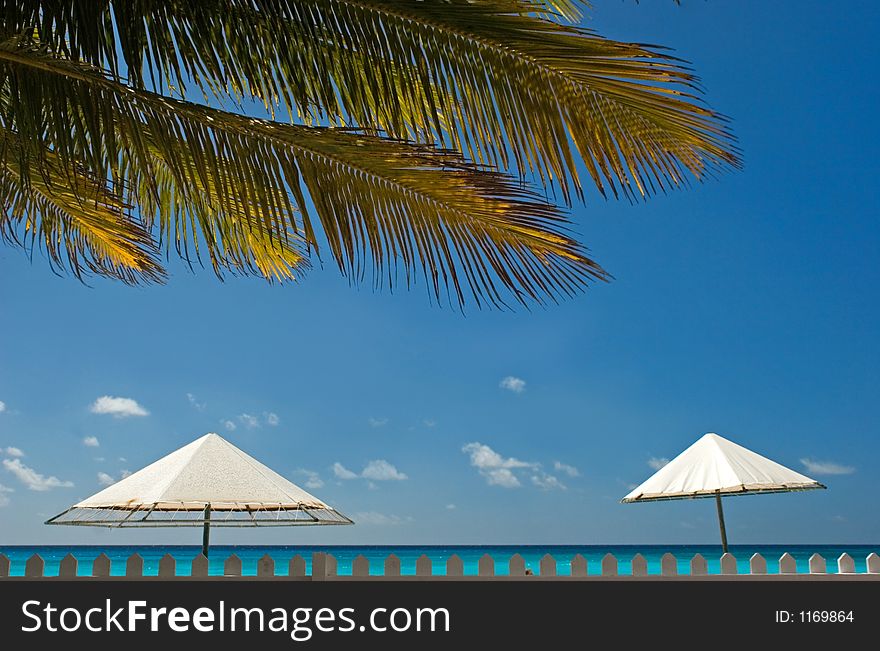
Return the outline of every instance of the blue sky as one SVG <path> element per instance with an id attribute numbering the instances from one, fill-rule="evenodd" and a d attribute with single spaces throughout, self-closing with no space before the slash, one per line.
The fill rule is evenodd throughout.
<path id="1" fill-rule="evenodd" d="M 100 488 L 99 472 L 116 479 L 209 431 L 217 432 L 359 521 L 356 527 L 217 532 L 217 543 L 714 543 L 717 539 L 714 504 L 708 500 L 621 506 L 618 499 L 653 472 L 649 462 L 674 456 L 705 432 L 712 430 L 828 484 L 828 491 L 725 500 L 731 543 L 878 542 L 875 463 L 880 454 L 876 400 L 880 387 L 877 190 L 878 88 L 872 83 L 878 10 L 871 3 L 735 2 L 637 3 L 598 1 L 589 22 L 607 36 L 668 45 L 696 65 L 713 106 L 731 116 L 745 156 L 745 171 L 638 205 L 602 201 L 594 196 L 572 210 L 581 237 L 616 280 L 557 307 L 514 314 L 436 309 L 419 290 L 392 295 L 352 289 L 332 267 L 316 268 L 298 286 L 274 287 L 249 278 L 218 283 L 208 270 L 193 275 L 178 265 L 168 286 L 133 289 L 100 280 L 88 286 L 52 274 L 45 259 L 2 247 L 0 345 L 0 544 L 37 543 L 130 544 L 138 542 L 197 542 L 194 531 L 112 531 L 43 526 L 42 521 Z M 149 414 L 118 416 L 91 412 L 100 396 L 128 397 Z M 486 449 L 501 456 L 492 467 L 472 464 L 491 457 Z M 131 404 L 109 403 L 109 410 L 137 412 Z"/>

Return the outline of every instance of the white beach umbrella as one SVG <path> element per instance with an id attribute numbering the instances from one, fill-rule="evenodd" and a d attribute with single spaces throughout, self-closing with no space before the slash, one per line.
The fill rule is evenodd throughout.
<path id="1" fill-rule="evenodd" d="M 622 503 L 665 500 L 715 497 L 723 549 L 726 554 L 728 548 L 721 497 L 727 495 L 738 495 L 785 492 L 827 488 L 822 484 L 713 433 L 707 433 L 622 499 Z"/>
<path id="2" fill-rule="evenodd" d="M 234 527 L 353 524 L 352 520 L 259 462 L 215 433 L 209 433 L 73 506 L 49 520 L 45 524 L 114 527 L 203 527 L 203 552 L 207 557 L 210 526 Z"/>

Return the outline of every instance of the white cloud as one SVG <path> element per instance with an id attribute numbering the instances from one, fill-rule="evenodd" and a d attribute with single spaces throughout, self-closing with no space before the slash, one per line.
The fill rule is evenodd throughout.
<path id="1" fill-rule="evenodd" d="M 95 436 L 87 436 L 82 439 L 82 444 L 87 447 L 99 447 L 100 445 L 98 438 Z"/>
<path id="2" fill-rule="evenodd" d="M 220 422 L 224 427 L 228 431 L 233 431 L 237 429 L 236 423 L 231 420 L 227 419 L 225 420 L 221 420 Z"/>
<path id="3" fill-rule="evenodd" d="M 408 479 L 407 475 L 399 471 L 396 467 L 385 460 L 381 459 L 368 462 L 361 474 L 363 478 L 376 481 L 403 480 Z"/>
<path id="4" fill-rule="evenodd" d="M 389 420 L 388 418 L 377 418 L 371 417 L 367 420 L 371 427 L 377 428 L 378 427 L 382 427 L 388 424 Z"/>
<path id="5" fill-rule="evenodd" d="M 150 413 L 135 400 L 130 398 L 107 396 L 101 396 L 90 406 L 90 411 L 95 414 L 110 415 L 116 418 L 137 417 L 144 417 Z"/>
<path id="6" fill-rule="evenodd" d="M 105 461 L 105 457 L 96 457 L 95 456 L 94 461 L 99 462 L 103 462 Z"/>
<path id="7" fill-rule="evenodd" d="M 578 469 L 574 466 L 563 463 L 559 461 L 554 461 L 554 468 L 557 472 L 561 472 L 571 477 L 579 477 L 580 473 Z"/>
<path id="8" fill-rule="evenodd" d="M 5 486 L 0 483 L 0 507 L 6 506 L 11 502 L 7 494 L 14 492 L 14 490 Z"/>
<path id="9" fill-rule="evenodd" d="M 45 477 L 29 467 L 24 465 L 19 459 L 3 459 L 2 463 L 5 468 L 14 475 L 28 488 L 35 491 L 45 491 L 55 488 L 64 488 L 73 487 L 73 482 L 60 480 L 53 476 Z"/>
<path id="10" fill-rule="evenodd" d="M 655 470 L 659 470 L 668 464 L 671 461 L 667 458 L 663 457 L 652 457 L 646 462 L 650 467 Z"/>
<path id="11" fill-rule="evenodd" d="M 194 394 L 190 393 L 187 393 L 186 396 L 189 403 L 192 407 L 199 411 L 204 411 L 207 405 L 206 402 L 199 402 Z"/>
<path id="12" fill-rule="evenodd" d="M 454 510 L 457 508 L 455 504 L 451 503 L 445 506 L 446 510 Z"/>
<path id="13" fill-rule="evenodd" d="M 97 475 L 98 482 L 103 486 L 109 486 L 116 483 L 116 479 L 107 473 L 103 472 L 98 472 Z"/>
<path id="14" fill-rule="evenodd" d="M 541 469 L 541 463 L 524 461 L 511 457 L 504 457 L 487 445 L 477 442 L 471 442 L 462 447 L 462 452 L 470 456 L 470 462 L 486 480 L 488 484 L 508 488 L 515 488 L 521 486 L 521 482 L 515 471 L 521 469 L 528 469 L 532 471 L 530 476 L 532 484 L 545 489 L 554 488 L 564 488 L 564 486 L 555 476 L 549 475 Z"/>
<path id="15" fill-rule="evenodd" d="M 264 416 L 266 424 L 270 426 L 276 426 L 280 424 L 280 418 L 276 413 L 272 412 L 264 412 Z"/>
<path id="16" fill-rule="evenodd" d="M 324 481 L 322 480 L 317 472 L 307 469 L 301 468 L 294 471 L 295 474 L 304 476 L 306 478 L 305 487 L 311 489 L 318 489 L 324 486 Z"/>
<path id="17" fill-rule="evenodd" d="M 502 379 L 499 384 L 500 388 L 519 394 L 524 392 L 526 387 L 526 381 L 520 378 L 513 376 L 507 376 Z"/>
<path id="18" fill-rule="evenodd" d="M 430 419 L 424 419 L 423 422 L 424 426 L 428 428 L 432 428 L 434 427 L 438 424 L 436 420 Z"/>
<path id="19" fill-rule="evenodd" d="M 0 413 L 2 413 L 6 411 L 6 403 L 2 401 L 0 401 Z"/>
<path id="20" fill-rule="evenodd" d="M 556 477 L 543 472 L 539 472 L 531 476 L 531 480 L 534 485 L 543 490 L 567 490 L 567 487 Z"/>
<path id="21" fill-rule="evenodd" d="M 124 479 L 131 475 L 131 471 L 127 470 L 128 469 L 124 469 L 120 471 L 120 479 Z"/>
<path id="22" fill-rule="evenodd" d="M 817 475 L 842 475 L 851 474 L 856 471 L 855 467 L 843 465 L 838 463 L 827 461 L 819 461 L 806 458 L 799 459 L 809 473 Z"/>
<path id="23" fill-rule="evenodd" d="M 260 423 L 259 418 L 250 414 L 246 413 L 241 413 L 238 417 L 239 422 L 248 429 L 252 429 L 260 427 Z"/>
<path id="24" fill-rule="evenodd" d="M 358 474 L 346 468 L 339 462 L 335 462 L 332 467 L 333 472 L 336 477 L 340 479 L 347 480 L 357 479 L 359 476 Z"/>
<path id="25" fill-rule="evenodd" d="M 383 459 L 369 461 L 361 472 L 357 473 L 345 467 L 339 462 L 335 462 L 332 467 L 334 475 L 339 479 L 350 480 L 361 478 L 370 480 L 369 488 L 376 488 L 371 481 L 385 481 L 404 480 L 409 479 L 407 475 L 397 469 L 394 465 Z"/>
<path id="26" fill-rule="evenodd" d="M 397 525 L 403 522 L 404 519 L 396 515 L 388 515 L 373 511 L 366 512 L 358 512 L 353 515 L 353 519 L 357 524 L 370 525 Z"/>
<path id="27" fill-rule="evenodd" d="M 19 448 L 11 446 L 4 449 L 0 448 L 0 452 L 5 452 L 5 454 L 11 457 L 19 458 L 25 456 L 24 452 Z"/>

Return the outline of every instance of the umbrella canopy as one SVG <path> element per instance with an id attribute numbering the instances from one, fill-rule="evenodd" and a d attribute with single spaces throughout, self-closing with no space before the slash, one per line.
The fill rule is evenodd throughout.
<path id="1" fill-rule="evenodd" d="M 707 433 L 621 500 L 625 503 L 681 499 L 706 498 L 712 497 L 716 499 L 723 548 L 727 553 L 727 542 L 721 500 L 722 496 L 798 491 L 827 488 L 822 484 L 739 445 L 714 433 Z"/>
<path id="2" fill-rule="evenodd" d="M 352 524 L 352 520 L 272 470 L 216 434 L 210 433 L 177 450 L 90 497 L 77 503 L 62 513 L 48 520 L 47 524 L 119 527 L 172 527 L 183 526 L 204 527 L 206 552 L 208 527 L 282 526 L 301 525 Z"/>
<path id="3" fill-rule="evenodd" d="M 737 495 L 749 493 L 771 493 L 826 488 L 820 483 L 741 446 L 714 433 L 707 433 L 648 479 L 625 496 L 622 501 L 627 502 L 713 497 L 717 494 L 726 495 Z"/>

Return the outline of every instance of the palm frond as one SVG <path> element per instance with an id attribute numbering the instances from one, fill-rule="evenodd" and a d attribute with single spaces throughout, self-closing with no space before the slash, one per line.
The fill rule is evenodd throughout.
<path id="1" fill-rule="evenodd" d="M 298 237 L 317 247 L 316 229 L 302 190 L 307 189 L 332 254 L 342 270 L 356 282 L 363 278 L 370 260 L 376 282 L 392 284 L 401 265 L 409 281 L 420 269 L 437 298 L 449 294 L 453 303 L 463 304 L 470 295 L 480 304 L 506 305 L 510 295 L 517 301 L 556 299 L 606 275 L 565 232 L 566 222 L 560 211 L 508 177 L 469 164 L 456 152 L 345 130 L 292 125 L 247 117 L 127 87 L 85 63 L 60 59 L 29 38 L 0 42 L 0 118 L 24 142 L 42 143 L 65 165 L 79 164 L 108 178 L 110 186 L 124 188 L 141 209 L 145 225 L 155 217 L 164 240 L 186 249 L 201 242 L 227 261 L 230 253 L 214 241 L 218 229 L 237 227 L 247 236 L 282 245 Z"/>
<path id="2" fill-rule="evenodd" d="M 429 3 L 400 0 L 207 0 L 200 2 L 98 1 L 55 10 L 39 0 L 24 1 L 8 23 L 23 29 L 34 25 L 51 48 L 119 72 L 118 50 L 135 85 L 143 85 L 142 74 L 162 87 L 184 88 L 191 81 L 209 95 L 258 97 L 271 108 L 280 103 L 295 115 L 384 130 L 395 136 L 418 134 L 423 140 L 446 143 L 480 162 L 508 166 L 559 187 L 564 198 L 581 193 L 578 157 L 598 190 L 631 197 L 652 194 L 739 164 L 738 154 L 723 117 L 700 103 L 698 81 L 684 63 L 655 47 L 605 40 L 591 31 L 542 19 L 542 7 L 571 16 L 578 3 L 570 0 L 437 0 Z M 439 113 L 447 119 L 442 125 L 434 117 Z"/>
<path id="3" fill-rule="evenodd" d="M 158 258 L 158 252 L 149 231 L 130 217 L 129 208 L 120 196 L 82 170 L 62 170 L 54 153 L 48 150 L 43 151 L 39 161 L 21 151 L 18 137 L 0 128 L 0 202 L 3 212 L 0 222 L 0 237 L 25 247 L 35 243 L 44 248 L 53 262 L 68 269 L 78 278 L 93 273 L 118 279 L 130 284 L 146 281 L 161 282 L 165 275 Z"/>

